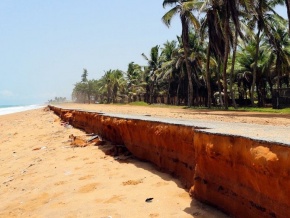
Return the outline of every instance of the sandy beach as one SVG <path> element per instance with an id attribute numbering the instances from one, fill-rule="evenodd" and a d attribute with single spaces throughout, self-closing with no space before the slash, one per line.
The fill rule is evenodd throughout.
<path id="1" fill-rule="evenodd" d="M 39 109 L 8 115 L 0 116 L 0 194 L 1 198 L 0 217 L 114 217 L 226 217 L 224 214 L 191 198 L 178 180 L 167 174 L 160 172 L 152 164 L 140 161 L 134 158 L 121 161 L 116 160 L 111 156 L 105 154 L 101 146 L 93 146 L 72 148 L 69 139 L 70 134 L 81 136 L 86 134 L 81 131 L 62 124 L 58 117 L 51 112 Z M 126 107 L 127 113 L 150 113 L 131 107 Z M 104 106 L 100 106 L 95 110 L 109 110 Z M 153 198 L 150 202 L 145 202 L 147 198 Z M 71 105 L 78 108 L 82 105 Z M 90 109 L 91 105 L 86 108 Z"/>

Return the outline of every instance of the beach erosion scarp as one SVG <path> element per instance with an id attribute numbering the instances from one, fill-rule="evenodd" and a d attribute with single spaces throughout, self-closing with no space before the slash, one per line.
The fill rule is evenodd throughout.
<path id="1" fill-rule="evenodd" d="M 288 217 L 290 213 L 290 148 L 288 144 L 273 140 L 261 140 L 237 134 L 224 134 L 218 131 L 207 130 L 207 126 L 184 123 L 152 118 L 147 116 L 134 116 L 99 113 L 95 111 L 86 111 L 49 106 L 62 119 L 77 128 L 82 129 L 88 133 L 95 133 L 116 144 L 125 145 L 132 154 L 140 159 L 148 161 L 154 164 L 160 169 L 177 176 L 189 190 L 190 194 L 196 199 L 214 206 L 234 217 Z"/>

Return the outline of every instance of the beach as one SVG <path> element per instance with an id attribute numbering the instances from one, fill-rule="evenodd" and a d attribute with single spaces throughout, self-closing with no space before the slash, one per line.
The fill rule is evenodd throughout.
<path id="1" fill-rule="evenodd" d="M 115 160 L 113 156 L 106 155 L 101 146 L 71 147 L 69 135 L 83 136 L 85 133 L 68 125 L 64 125 L 61 121 L 53 112 L 42 109 L 38 109 L 0 116 L 0 172 L 1 176 L 0 187 L 1 202 L 0 211 L 0 217 L 128 217 L 227 217 L 223 213 L 191 198 L 187 191 L 177 179 L 168 174 L 161 172 L 153 165 L 139 160 L 133 157 L 125 160 Z M 146 108 L 145 112 L 143 107 L 136 107 L 124 106 L 124 111 L 118 106 L 115 112 L 148 114 L 148 113 L 165 115 L 164 111 Z M 98 105 L 96 109 L 91 105 L 68 105 L 76 108 L 85 107 L 90 110 L 109 111 L 110 106 L 113 111 L 115 106 Z M 167 113 L 179 116 L 183 116 L 179 109 Z M 288 119 L 283 125 L 288 125 Z M 277 123 L 281 124 L 280 119 Z"/>

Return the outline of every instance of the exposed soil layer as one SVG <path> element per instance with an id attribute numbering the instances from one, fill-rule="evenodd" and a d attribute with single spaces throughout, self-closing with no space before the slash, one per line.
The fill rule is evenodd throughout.
<path id="1" fill-rule="evenodd" d="M 238 136 L 229 136 L 201 131 L 191 126 L 173 124 L 137 119 L 131 119 L 109 116 L 104 114 L 58 108 L 50 106 L 55 113 L 75 127 L 83 129 L 89 133 L 97 133 L 106 139 L 118 144 L 124 144 L 136 157 L 152 162 L 160 168 L 177 176 L 190 189 L 190 193 L 197 199 L 215 206 L 236 217 L 287 217 L 290 213 L 290 164 L 289 160 L 290 150 L 288 146 L 283 146 L 274 142 L 265 142 Z"/>
<path id="2" fill-rule="evenodd" d="M 156 117 L 168 117 L 180 119 L 189 119 L 187 120 L 195 119 L 217 121 L 221 121 L 235 123 L 243 123 L 256 124 L 278 126 L 290 126 L 290 114 L 270 113 L 253 112 L 237 111 L 223 111 L 205 110 L 184 109 L 180 107 L 172 107 L 139 106 L 108 104 L 81 104 L 67 103 L 59 105 L 62 107 L 71 108 L 75 108 L 87 110 L 91 110 L 101 112 L 112 113 L 131 114 L 148 115 Z"/>

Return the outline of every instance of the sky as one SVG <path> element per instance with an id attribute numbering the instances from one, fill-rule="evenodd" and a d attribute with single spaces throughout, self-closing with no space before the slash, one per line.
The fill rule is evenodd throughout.
<path id="1" fill-rule="evenodd" d="M 65 97 L 70 100 L 74 84 L 80 81 L 84 68 L 88 69 L 89 79 L 99 79 L 104 75 L 104 71 L 118 69 L 126 71 L 129 63 L 133 61 L 141 65 L 145 65 L 146 61 L 141 55 L 142 53 L 149 54 L 151 48 L 156 45 L 162 45 L 168 40 L 175 40 L 177 35 L 181 34 L 181 26 L 178 17 L 174 19 L 169 29 L 162 23 L 161 18 L 170 8 L 162 8 L 162 0 L 130 0 L 126 1 L 114 0 L 109 1 L 91 0 L 51 0 L 47 1 L 31 0 L 0 0 L 0 7 L 0 88 L 0 105 L 38 104 L 43 103 L 55 97 Z M 279 8 L 282 14 L 286 14 L 284 9 Z"/>

